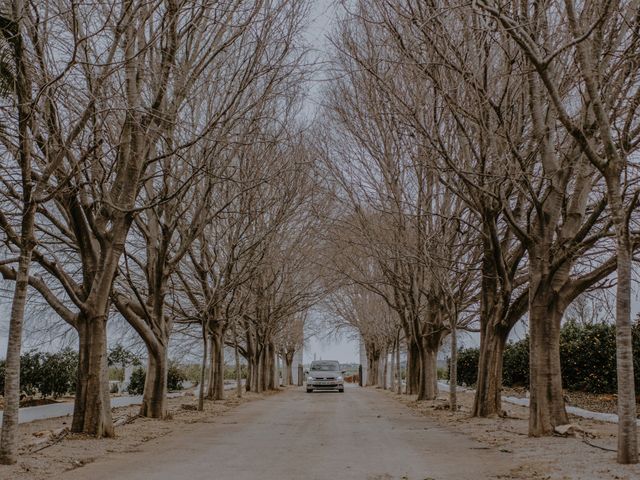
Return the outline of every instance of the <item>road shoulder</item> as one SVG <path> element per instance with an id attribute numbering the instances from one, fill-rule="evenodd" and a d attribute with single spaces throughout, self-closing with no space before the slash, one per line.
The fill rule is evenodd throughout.
<path id="1" fill-rule="evenodd" d="M 595 420 L 581 418 L 570 415 L 570 419 L 575 428 L 575 435 L 536 438 L 528 436 L 528 408 L 503 402 L 505 417 L 483 418 L 470 417 L 473 395 L 467 392 L 458 392 L 459 411 L 453 412 L 449 411 L 447 392 L 441 392 L 436 401 L 417 402 L 415 396 L 398 395 L 389 391 L 378 392 L 400 403 L 416 413 L 427 417 L 442 426 L 461 433 L 481 443 L 486 449 L 503 453 L 511 456 L 516 467 L 510 472 L 510 478 L 562 480 L 570 479 L 593 480 L 635 479 L 640 477 L 640 466 L 618 465 L 615 460 L 616 434 L 616 425 Z"/>
<path id="2" fill-rule="evenodd" d="M 222 401 L 205 401 L 205 411 L 201 412 L 196 411 L 197 400 L 195 396 L 186 396 L 168 399 L 168 418 L 164 420 L 150 419 L 137 416 L 139 405 L 131 405 L 112 409 L 116 434 L 116 438 L 98 439 L 85 435 L 72 434 L 67 431 L 71 423 L 71 416 L 58 417 L 34 421 L 20 425 L 19 436 L 21 447 L 18 464 L 11 466 L 0 466 L 0 479 L 25 480 L 41 480 L 55 477 L 64 472 L 80 468 L 97 460 L 116 455 L 136 452 L 149 441 L 188 430 L 196 424 L 206 424 L 246 403 L 260 400 L 278 393 L 257 394 L 244 392 L 243 398 L 238 399 L 233 392 L 226 392 L 227 398 Z"/>

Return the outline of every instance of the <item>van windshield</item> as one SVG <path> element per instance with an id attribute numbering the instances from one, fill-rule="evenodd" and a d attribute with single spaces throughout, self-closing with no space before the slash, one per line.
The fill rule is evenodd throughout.
<path id="1" fill-rule="evenodd" d="M 337 362 L 325 362 L 321 363 L 312 363 L 311 368 L 312 371 L 338 371 L 339 369 L 339 363 Z"/>

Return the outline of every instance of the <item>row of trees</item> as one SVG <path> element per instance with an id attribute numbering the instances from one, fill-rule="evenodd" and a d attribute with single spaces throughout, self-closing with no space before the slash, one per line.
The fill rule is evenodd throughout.
<path id="1" fill-rule="evenodd" d="M 503 355 L 507 338 L 519 319 L 528 318 L 530 359 L 530 436 L 551 435 L 555 426 L 568 423 L 563 397 L 559 346 L 561 322 L 568 306 L 584 291 L 616 285 L 616 337 L 619 428 L 618 462 L 638 462 L 630 306 L 632 254 L 638 250 L 638 147 L 640 143 L 640 64 L 638 60 L 638 4 L 632 1 L 484 1 L 355 0 L 345 8 L 333 39 L 336 78 L 329 83 L 325 112 L 330 126 L 324 129 L 318 150 L 325 161 L 326 189 L 338 205 L 328 243 L 326 266 L 338 285 L 329 302 L 340 322 L 359 330 L 371 360 L 397 347 L 401 335 L 407 351 L 407 391 L 422 400 L 436 398 L 436 355 L 447 335 L 451 341 L 452 362 L 451 385 L 455 386 L 456 330 L 469 329 L 481 332 L 474 416 L 499 414 Z M 452 387 L 451 402 L 455 409 L 455 391 Z"/>
<path id="2" fill-rule="evenodd" d="M 202 370 L 211 372 L 207 390 L 201 388 L 201 397 L 221 398 L 224 369 L 224 344 L 233 345 L 249 364 L 248 390 L 257 391 L 276 387 L 275 358 L 300 347 L 305 311 L 315 302 L 319 291 L 311 261 L 316 247 L 312 240 L 323 216 L 316 178 L 310 174 L 310 159 L 300 113 L 303 90 L 309 71 L 301 35 L 307 3 L 296 0 L 199 1 L 173 0 L 98 2 L 13 0 L 0 10 L 1 87 L 0 161 L 0 275 L 14 285 L 6 362 L 5 403 L 0 450 L 0 463 L 16 462 L 21 342 L 27 301 L 44 303 L 76 332 L 80 344 L 72 431 L 100 436 L 113 436 L 107 373 L 107 322 L 120 315 L 145 343 L 147 358 L 141 415 L 162 419 L 168 410 L 166 404 L 169 344 L 176 327 L 201 338 L 204 352 Z"/>

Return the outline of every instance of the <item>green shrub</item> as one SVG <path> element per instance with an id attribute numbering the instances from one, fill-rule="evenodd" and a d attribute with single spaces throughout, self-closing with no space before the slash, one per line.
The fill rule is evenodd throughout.
<path id="1" fill-rule="evenodd" d="M 236 380 L 236 369 L 235 365 L 225 365 L 224 370 L 224 380 Z M 241 363 L 240 366 L 240 370 L 241 378 L 248 378 L 248 365 Z"/>
<path id="2" fill-rule="evenodd" d="M 167 387 L 169 391 L 182 390 L 183 388 L 183 382 L 187 379 L 183 371 L 179 365 L 170 362 L 169 365 L 167 375 Z M 127 389 L 129 394 L 139 395 L 143 394 L 146 377 L 146 370 L 142 367 L 137 367 L 132 372 L 129 384 Z"/>
<path id="3" fill-rule="evenodd" d="M 132 371 L 129 384 L 127 388 L 128 393 L 135 395 L 140 395 L 143 393 L 146 375 L 145 369 L 142 367 L 138 367 Z"/>
<path id="4" fill-rule="evenodd" d="M 178 365 L 174 363 L 170 363 L 168 370 L 167 381 L 168 390 L 172 391 L 179 390 L 183 390 L 183 382 L 187 379 L 185 374 L 182 368 Z"/>
<path id="5" fill-rule="evenodd" d="M 43 396 L 52 396 L 55 398 L 75 391 L 76 386 L 78 363 L 78 353 L 70 349 L 66 349 L 54 354 L 48 353 L 44 355 L 39 378 L 38 389 Z"/>
<path id="6" fill-rule="evenodd" d="M 526 338 L 517 342 L 506 344 L 503 360 L 503 384 L 507 386 L 524 386 L 528 387 L 529 383 L 529 340 L 527 336 Z"/>
<path id="7" fill-rule="evenodd" d="M 49 353 L 34 351 L 30 351 L 21 355 L 20 381 L 21 392 L 28 396 L 42 395 L 44 397 L 50 396 L 57 397 L 74 392 L 77 378 L 78 354 L 71 349 L 65 349 L 56 353 Z M 5 360 L 0 362 L 0 393 L 4 394 Z"/>
<path id="8" fill-rule="evenodd" d="M 477 379 L 477 375 L 479 354 L 479 348 L 467 348 L 459 350 L 457 361 L 457 383 L 461 385 L 467 385 L 465 386 L 475 385 Z"/>
<path id="9" fill-rule="evenodd" d="M 562 326 L 560 340 L 561 371 L 564 389 L 600 394 L 605 393 L 616 393 L 617 387 L 616 362 L 615 325 L 606 323 L 582 324 L 570 320 Z M 529 385 L 529 336 L 517 342 L 507 344 L 503 359 L 503 385 L 508 387 Z M 472 385 L 476 384 L 479 352 L 478 348 L 461 349 L 458 354 L 458 384 Z M 634 366 L 636 392 L 640 394 L 640 324 L 636 323 L 632 328 L 633 338 Z"/>

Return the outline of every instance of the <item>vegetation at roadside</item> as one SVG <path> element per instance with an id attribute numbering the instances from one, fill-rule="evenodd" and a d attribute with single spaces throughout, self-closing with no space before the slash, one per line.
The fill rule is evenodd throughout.
<path id="1" fill-rule="evenodd" d="M 603 322 L 584 324 L 574 321 L 568 321 L 562 327 L 560 337 L 560 352 L 563 387 L 568 390 L 598 394 L 613 393 L 617 392 L 616 363 L 615 325 Z M 521 340 L 507 344 L 504 354 L 503 367 L 503 385 L 509 387 L 529 386 L 529 337 L 527 336 Z M 475 385 L 478 371 L 479 348 L 464 348 L 458 352 L 458 385 Z M 636 322 L 633 326 L 634 365 L 636 393 L 640 393 L 640 323 Z"/>
<path id="2" fill-rule="evenodd" d="M 75 392 L 78 362 L 78 352 L 68 348 L 56 353 L 30 351 L 21 355 L 20 381 L 20 389 L 23 394 L 29 396 L 41 395 L 43 397 L 50 397 L 57 398 Z M 0 363 L 0 392 L 4 395 L 5 362 L 3 359 Z"/>

